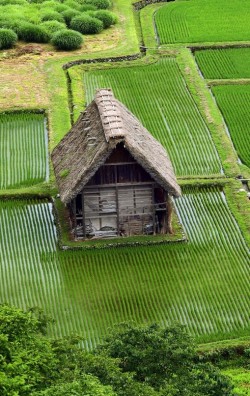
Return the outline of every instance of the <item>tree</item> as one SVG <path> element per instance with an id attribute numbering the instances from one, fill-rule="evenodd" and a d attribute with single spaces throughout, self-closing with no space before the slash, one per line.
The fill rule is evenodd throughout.
<path id="1" fill-rule="evenodd" d="M 33 309 L 26 312 L 7 305 L 0 305 L 0 396 L 136 396 L 232 396 L 231 388 L 227 379 L 220 374 L 212 365 L 199 362 L 196 355 L 193 342 L 182 326 L 171 326 L 164 329 L 155 324 L 150 326 L 137 326 L 130 324 L 118 325 L 97 349 L 89 353 L 78 346 L 82 339 L 77 336 L 65 337 L 61 339 L 50 339 L 46 333 L 47 325 L 51 320 L 38 309 Z"/>

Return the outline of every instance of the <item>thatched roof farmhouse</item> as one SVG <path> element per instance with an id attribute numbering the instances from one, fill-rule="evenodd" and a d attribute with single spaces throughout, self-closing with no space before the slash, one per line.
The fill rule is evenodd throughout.
<path id="1" fill-rule="evenodd" d="M 76 236 L 88 237 L 129 235 L 160 232 L 165 234 L 170 226 L 168 219 L 169 196 L 178 197 L 181 193 L 175 177 L 171 163 L 163 147 L 141 124 L 135 116 L 120 102 L 116 99 L 110 89 L 101 89 L 96 92 L 95 98 L 81 115 L 71 129 L 52 152 L 52 160 L 61 199 L 69 207 Z M 157 217 L 157 211 L 162 213 Z"/>

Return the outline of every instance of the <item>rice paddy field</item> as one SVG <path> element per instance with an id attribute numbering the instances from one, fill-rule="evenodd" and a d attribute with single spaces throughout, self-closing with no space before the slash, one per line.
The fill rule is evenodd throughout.
<path id="1" fill-rule="evenodd" d="M 75 332 L 83 334 L 88 348 L 97 343 L 101 336 L 107 332 L 107 328 L 115 323 L 127 320 L 134 320 L 138 322 L 159 322 L 163 325 L 175 321 L 179 321 L 187 325 L 191 333 L 202 340 L 208 340 L 214 337 L 225 338 L 229 335 L 241 335 L 250 328 L 249 310 L 250 304 L 249 266 L 250 262 L 249 252 L 239 228 L 228 208 L 224 194 L 217 188 L 194 189 L 186 188 L 183 196 L 174 202 L 190 242 L 144 247 L 84 251 L 58 251 L 56 247 L 56 236 L 51 204 L 43 201 L 0 201 L 0 259 L 1 263 L 0 290 L 0 299 L 24 307 L 38 305 L 42 307 L 55 318 L 56 323 L 51 332 L 58 336 Z"/>
<path id="2" fill-rule="evenodd" d="M 195 59 L 205 79 L 233 79 L 250 78 L 250 48 L 228 48 L 226 49 L 214 49 L 200 50 L 195 52 Z"/>
<path id="3" fill-rule="evenodd" d="M 124 67 L 91 71 L 84 73 L 84 85 L 88 104 L 92 101 L 96 87 L 112 87 L 115 96 L 137 116 L 142 123 L 165 148 L 172 161 L 176 174 L 180 176 L 221 174 L 221 164 L 209 131 L 189 92 L 176 62 L 175 58 L 162 58 L 156 63 L 147 66 L 131 67 Z"/>
<path id="4" fill-rule="evenodd" d="M 160 43 L 160 44 L 181 43 L 218 42 L 245 41 L 250 41 L 250 5 L 249 0 L 211 0 L 207 1 L 201 0 L 182 0 L 168 3 L 158 10 L 155 15 L 155 21 Z"/>
<path id="5" fill-rule="evenodd" d="M 222 113 L 229 130 L 231 138 L 241 161 L 250 168 L 250 116 L 249 112 L 250 90 L 250 85 L 223 85 L 221 86 L 216 86 L 212 87 L 212 91 L 216 99 L 218 105 Z"/>
<path id="6" fill-rule="evenodd" d="M 48 140 L 45 122 L 45 118 L 43 114 L 27 113 L 0 114 L 0 189 L 16 188 L 22 185 L 29 186 L 44 181 L 48 176 Z"/>

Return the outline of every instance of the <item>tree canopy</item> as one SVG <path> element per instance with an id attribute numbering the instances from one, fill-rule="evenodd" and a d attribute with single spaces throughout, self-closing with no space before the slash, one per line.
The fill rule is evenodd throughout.
<path id="1" fill-rule="evenodd" d="M 218 370 L 210 364 L 200 362 L 196 355 L 193 341 L 182 326 L 178 325 L 162 328 L 156 324 L 143 326 L 127 323 L 114 327 L 110 333 L 94 351 L 86 351 L 80 347 L 81 338 L 76 336 L 66 337 L 59 339 L 52 339 L 46 334 L 47 326 L 51 320 L 38 309 L 32 309 L 25 312 L 20 309 L 6 305 L 0 305 L 0 396 L 124 396 L 192 396 L 228 396 L 233 395 L 229 381 L 226 377 L 222 376 Z"/>

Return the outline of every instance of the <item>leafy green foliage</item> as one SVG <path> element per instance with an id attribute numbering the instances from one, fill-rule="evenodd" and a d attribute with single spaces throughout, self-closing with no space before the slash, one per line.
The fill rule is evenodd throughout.
<path id="1" fill-rule="evenodd" d="M 86 15 L 77 16 L 72 19 L 70 25 L 71 29 L 75 30 L 83 34 L 93 34 L 100 33 L 103 29 L 103 22 L 98 19 L 86 14 Z"/>
<path id="2" fill-rule="evenodd" d="M 33 309 L 26 312 L 4 304 L 0 306 L 0 388 L 1 396 L 66 396 L 71 395 L 80 396 L 84 395 L 95 396 L 164 396 L 187 396 L 191 395 L 202 396 L 232 396 L 230 383 L 213 366 L 197 363 L 193 344 L 181 326 L 173 326 L 163 329 L 156 325 L 139 327 L 129 324 L 122 325 L 114 330 L 101 347 L 92 352 L 86 352 L 77 346 L 81 338 L 73 336 L 66 338 L 51 340 L 46 334 L 48 320 L 41 310 Z"/>
<path id="3" fill-rule="evenodd" d="M 117 22 L 117 18 L 115 14 L 109 11 L 104 10 L 100 10 L 95 13 L 95 17 L 99 19 L 103 22 L 104 29 L 109 27 Z"/>
<path id="4" fill-rule="evenodd" d="M 63 17 L 59 12 L 53 11 L 47 10 L 49 11 L 43 12 L 43 14 L 41 16 L 41 20 L 42 22 L 47 21 L 57 21 L 62 23 L 64 22 L 64 18 Z"/>
<path id="5" fill-rule="evenodd" d="M 3 49 L 7 49 L 13 47 L 17 40 L 17 36 L 15 32 L 13 30 L 9 29 L 0 29 L 0 50 Z"/>
<path id="6" fill-rule="evenodd" d="M 58 32 L 53 36 L 51 41 L 54 46 L 58 49 L 63 50 L 74 50 L 80 48 L 83 42 L 83 38 L 81 34 L 78 32 L 71 30 L 63 30 Z"/>
<path id="7" fill-rule="evenodd" d="M 88 104 L 92 100 L 96 87 L 111 87 L 116 97 L 123 103 L 139 118 L 142 123 L 165 148 L 170 157 L 177 175 L 182 176 L 217 174 L 221 173 L 221 166 L 219 158 L 209 132 L 200 113 L 197 108 L 191 95 L 186 87 L 175 59 L 171 58 L 162 58 L 159 62 L 142 67 L 124 67 L 91 71 L 84 74 L 84 83 L 86 87 Z M 145 96 L 145 92 L 150 93 Z"/>
<path id="8" fill-rule="evenodd" d="M 86 3 L 89 3 L 95 6 L 97 7 L 95 8 L 102 9 L 106 9 L 111 7 L 111 3 L 110 0 L 86 0 Z"/>
<path id="9" fill-rule="evenodd" d="M 195 58 L 201 71 L 205 78 L 210 79 L 225 79 L 246 78 L 250 78 L 250 48 L 227 48 L 222 49 L 212 49 L 197 51 L 195 53 Z"/>
<path id="10" fill-rule="evenodd" d="M 245 41 L 249 40 L 250 33 L 249 16 L 249 0 L 211 0 L 207 1 L 201 0 L 190 1 L 184 0 L 184 1 L 168 3 L 156 12 L 155 19 L 158 33 L 161 44 L 174 43 L 214 42 L 235 41 Z"/>
<path id="11" fill-rule="evenodd" d="M 48 21 L 43 22 L 40 26 L 46 29 L 47 33 L 50 35 L 52 35 L 57 32 L 61 30 L 65 30 L 66 28 L 65 24 L 57 21 L 52 21 L 48 20 Z"/>
<path id="12" fill-rule="evenodd" d="M 212 88 L 212 91 L 215 96 L 218 105 L 224 117 L 226 123 L 229 129 L 229 132 L 240 159 L 244 164 L 250 167 L 250 141 L 249 137 L 250 123 L 250 115 L 248 109 L 248 105 L 250 98 L 250 85 L 227 85 L 225 86 L 216 86 Z"/>
<path id="13" fill-rule="evenodd" d="M 67 25 L 69 28 L 72 19 L 77 16 L 80 16 L 81 15 L 79 11 L 77 10 L 69 9 L 67 10 L 62 12 L 62 14 Z"/>

